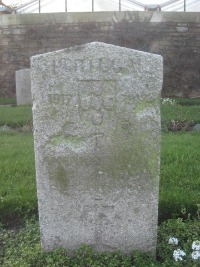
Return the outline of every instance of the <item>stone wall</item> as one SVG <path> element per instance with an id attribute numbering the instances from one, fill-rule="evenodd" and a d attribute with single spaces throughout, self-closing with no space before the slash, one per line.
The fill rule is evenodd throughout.
<path id="1" fill-rule="evenodd" d="M 30 57 L 37 54 L 52 51 L 93 41 L 99 41 L 118 45 L 159 54 L 164 57 L 164 77 L 163 96 L 196 97 L 200 96 L 200 59 L 199 55 L 200 51 L 200 13 L 164 12 L 130 12 L 105 12 L 83 13 L 62 13 L 40 14 L 32 14 L 0 15 L 0 22 L 0 97 L 11 96 L 15 96 L 15 71 L 21 69 L 30 68 Z"/>

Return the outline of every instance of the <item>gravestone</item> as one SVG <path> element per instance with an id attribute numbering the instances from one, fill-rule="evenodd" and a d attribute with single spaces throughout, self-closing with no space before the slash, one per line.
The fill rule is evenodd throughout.
<path id="1" fill-rule="evenodd" d="M 30 69 L 23 69 L 15 72 L 16 78 L 16 92 L 17 106 L 22 105 L 31 105 L 32 103 L 31 85 Z"/>
<path id="2" fill-rule="evenodd" d="M 96 251 L 115 251 L 120 250 L 125 253 L 129 253 L 134 249 L 155 253 L 156 246 L 158 203 L 160 147 L 160 115 L 159 104 L 162 81 L 162 57 L 160 56 L 102 43 L 95 42 L 32 57 L 31 61 L 35 150 L 37 185 L 41 237 L 43 248 L 48 251 L 58 247 L 63 247 L 73 251 L 83 244 L 91 245 Z"/>

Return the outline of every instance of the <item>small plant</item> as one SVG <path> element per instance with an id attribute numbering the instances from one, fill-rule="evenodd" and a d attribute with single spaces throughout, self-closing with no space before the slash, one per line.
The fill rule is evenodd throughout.
<path id="1" fill-rule="evenodd" d="M 193 100 L 187 101 L 187 99 L 182 99 L 185 101 L 181 101 L 181 99 L 178 99 L 165 98 L 161 99 L 161 111 L 162 117 L 161 124 L 163 133 L 164 132 L 178 132 L 191 131 L 196 123 L 199 123 L 200 114 L 200 110 L 198 105 L 196 105 L 197 101 Z M 188 104 L 189 103 L 191 105 L 183 105 L 184 103 Z"/>
<path id="2" fill-rule="evenodd" d="M 174 249 L 173 256 L 174 260 L 177 261 L 182 261 L 184 256 L 186 256 L 186 254 L 183 250 L 179 249 L 175 250 Z"/>
<path id="3" fill-rule="evenodd" d="M 178 245 L 178 239 L 174 237 L 170 237 L 168 243 L 169 244 L 174 245 Z"/>
<path id="4" fill-rule="evenodd" d="M 161 99 L 162 106 L 163 105 L 165 105 L 172 106 L 176 104 L 176 100 L 169 98 L 165 98 Z"/>
<path id="5" fill-rule="evenodd" d="M 190 267 L 200 266 L 200 230 L 199 209 L 199 205 L 197 205 L 197 211 L 196 215 L 192 220 L 190 214 L 187 214 L 186 209 L 183 207 L 181 212 L 185 214 L 187 218 L 186 221 L 180 218 L 176 219 L 171 219 L 162 223 L 159 228 L 158 257 L 161 257 L 161 262 L 167 259 L 172 260 L 179 266 L 192 266 Z"/>
<path id="6" fill-rule="evenodd" d="M 194 122 L 192 121 L 188 121 L 190 122 L 185 121 L 171 120 L 169 123 L 168 129 L 170 129 L 168 130 L 173 132 L 186 131 L 191 131 L 193 126 L 194 126 Z"/>
<path id="7" fill-rule="evenodd" d="M 191 259 L 194 261 L 200 260 L 200 241 L 196 240 L 194 242 L 193 240 L 192 246 L 192 250 L 193 250 L 191 254 Z M 186 253 L 182 250 L 179 248 L 175 250 L 174 249 L 173 256 L 173 257 L 176 262 L 179 261 L 183 261 L 183 260 L 186 255 Z M 168 244 L 174 245 L 178 245 L 178 241 L 178 240 L 176 237 L 175 240 L 177 240 L 177 242 L 175 243 L 168 242 L 170 243 Z M 171 237 L 170 240 L 172 239 Z M 200 265 L 200 262 L 199 263 Z"/>

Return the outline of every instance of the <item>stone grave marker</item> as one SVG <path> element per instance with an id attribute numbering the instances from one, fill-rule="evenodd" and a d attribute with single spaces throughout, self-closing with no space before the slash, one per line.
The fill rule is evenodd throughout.
<path id="1" fill-rule="evenodd" d="M 31 85 L 30 69 L 24 69 L 16 71 L 15 75 L 16 77 L 16 92 L 17 106 L 22 105 L 31 105 L 32 103 Z"/>
<path id="2" fill-rule="evenodd" d="M 134 249 L 155 253 L 157 238 L 158 195 L 159 189 L 160 135 L 160 113 L 159 104 L 163 71 L 161 56 L 142 52 L 103 43 L 96 42 L 32 57 L 31 63 L 35 150 L 38 202 L 42 245 L 44 249 L 48 251 L 58 247 L 63 247 L 73 251 L 83 244 L 88 244 L 98 251 L 116 251 L 120 250 L 125 253 L 129 253 Z"/>

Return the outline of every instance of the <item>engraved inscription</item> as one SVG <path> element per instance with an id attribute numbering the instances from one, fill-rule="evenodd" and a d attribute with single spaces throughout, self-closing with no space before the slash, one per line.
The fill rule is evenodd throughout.
<path id="1" fill-rule="evenodd" d="M 50 94 L 49 93 L 48 98 L 49 103 L 53 104 L 66 105 L 71 105 L 71 103 L 73 95 L 67 94 Z"/>
<path id="2" fill-rule="evenodd" d="M 100 81 L 102 80 L 92 81 L 94 80 L 86 81 L 78 81 L 78 90 L 73 92 L 58 94 L 53 92 L 53 86 L 51 92 L 48 95 L 48 101 L 51 106 L 51 111 L 52 109 L 56 110 L 56 115 L 61 114 L 69 115 L 69 112 L 76 111 L 76 109 L 80 120 L 84 120 L 95 125 L 101 125 L 105 117 L 109 114 L 115 114 L 117 106 L 116 95 L 116 90 L 117 86 L 116 81 L 112 80 Z M 63 87 L 63 92 L 65 91 Z"/>
<path id="3" fill-rule="evenodd" d="M 133 69 L 135 67 L 132 59 L 127 60 L 127 61 L 122 63 L 121 60 L 117 59 L 99 58 L 95 59 L 91 59 L 85 58 L 87 59 L 79 59 L 75 60 L 75 71 L 76 75 L 79 80 L 96 79 L 99 77 L 104 77 L 105 79 L 109 77 L 115 77 L 119 75 L 121 76 L 128 75 Z"/>
<path id="4" fill-rule="evenodd" d="M 104 77 L 104 78 L 118 75 L 121 76 L 127 75 L 134 71 L 135 67 L 136 68 L 134 59 L 129 59 L 123 62 L 119 59 L 111 59 L 103 57 L 94 59 L 88 58 L 81 59 L 83 58 L 73 60 L 66 58 L 53 59 L 52 61 L 46 63 L 46 69 L 44 69 L 44 66 L 38 66 L 43 74 L 44 78 L 49 79 L 52 75 L 57 77 L 61 77 L 61 75 L 63 80 L 64 75 L 69 76 L 67 75 L 73 72 L 78 79 L 94 79 L 100 77 Z M 137 63 L 137 69 L 138 67 L 138 61 Z"/>
<path id="5" fill-rule="evenodd" d="M 75 63 L 69 59 L 61 58 L 62 59 L 53 60 L 51 65 L 51 69 L 52 73 L 57 74 L 61 73 L 64 71 L 62 70 L 69 71 L 74 70 L 75 68 Z"/>
<path id="6" fill-rule="evenodd" d="M 137 93 L 142 85 L 135 85 L 136 81 L 138 84 L 139 82 L 134 80 L 132 81 L 134 90 L 131 91 L 126 88 L 123 93 L 119 93 L 118 89 L 121 85 L 118 81 L 114 80 L 77 80 L 76 83 L 76 88 L 74 89 L 68 85 L 62 84 L 57 84 L 53 85 L 49 88 L 48 101 L 51 106 L 50 113 L 51 111 L 51 116 L 63 116 L 61 117 L 69 119 L 72 117 L 72 113 L 76 118 L 76 122 L 80 121 L 84 121 L 90 124 L 98 126 L 105 122 L 105 118 L 109 119 L 116 116 L 117 112 L 120 115 L 122 112 L 124 115 L 124 119 L 127 115 L 129 118 L 130 111 L 133 115 L 138 104 L 137 97 Z M 58 85 L 59 85 L 63 93 L 54 93 Z M 129 81 L 127 78 L 127 84 Z M 123 85 L 126 87 L 126 84 Z"/>
<path id="7" fill-rule="evenodd" d="M 115 113 L 116 109 L 116 81 L 112 80 L 107 80 L 109 81 L 80 81 L 79 84 L 78 101 L 79 111 L 79 115 L 81 119 L 85 119 L 87 122 L 88 118 L 94 125 L 99 125 L 103 123 L 104 118 L 107 113 L 111 112 Z"/>

